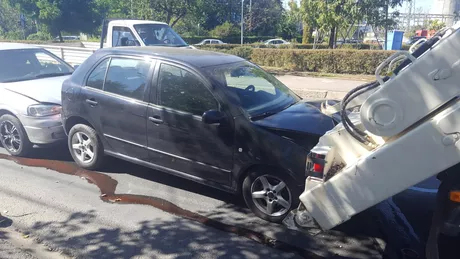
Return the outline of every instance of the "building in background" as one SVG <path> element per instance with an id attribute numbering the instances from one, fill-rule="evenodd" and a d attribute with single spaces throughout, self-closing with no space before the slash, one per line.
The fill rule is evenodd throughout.
<path id="1" fill-rule="evenodd" d="M 460 1 L 458 0 L 433 0 L 433 4 L 430 13 L 434 15 L 444 15 L 448 16 L 442 21 L 445 22 L 447 26 L 452 26 L 454 22 L 454 16 L 460 9 Z"/>

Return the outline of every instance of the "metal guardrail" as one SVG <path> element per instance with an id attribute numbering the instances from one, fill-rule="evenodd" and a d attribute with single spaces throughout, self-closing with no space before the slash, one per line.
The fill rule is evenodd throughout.
<path id="1" fill-rule="evenodd" d="M 72 65 L 79 65 L 82 63 L 90 56 L 95 52 L 95 50 L 87 48 L 69 47 L 62 46 L 44 45 L 36 45 L 43 48 L 49 51 L 62 59 Z"/>

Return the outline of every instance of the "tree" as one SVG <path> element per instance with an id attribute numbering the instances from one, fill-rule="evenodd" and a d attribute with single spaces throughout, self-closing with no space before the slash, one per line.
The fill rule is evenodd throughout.
<path id="1" fill-rule="evenodd" d="M 260 35 L 273 35 L 276 31 L 276 26 L 282 18 L 283 9 L 281 0 L 259 0 L 255 1 L 252 1 L 251 11 L 247 10 L 247 15 L 245 15 L 245 20 L 246 28 L 250 33 Z"/>
<path id="2" fill-rule="evenodd" d="M 101 17 L 98 15 L 96 3 L 92 0 L 40 0 L 36 1 L 32 0 L 9 0 L 14 4 L 18 4 L 21 8 L 22 11 L 32 17 L 37 17 L 42 25 L 46 26 L 47 31 L 55 35 L 58 34 L 62 42 L 62 32 L 77 33 L 81 32 L 90 33 L 94 31 L 100 23 Z"/>
<path id="3" fill-rule="evenodd" d="M 0 36 L 6 37 L 8 35 L 14 34 L 18 32 L 19 32 L 20 28 L 19 23 L 18 25 L 19 19 L 19 9 L 14 7 L 15 6 L 11 6 L 9 2 L 5 0 L 0 0 Z"/>
<path id="4" fill-rule="evenodd" d="M 291 39 L 297 37 L 299 34 L 299 26 L 302 22 L 301 15 L 299 8 L 297 4 L 294 0 L 292 0 L 287 4 L 289 4 L 289 8 L 287 10 L 283 10 L 280 22 L 278 23 L 277 24 L 277 35 L 281 36 L 283 38 Z"/>
<path id="5" fill-rule="evenodd" d="M 390 28 L 395 25 L 395 18 L 398 14 L 397 12 L 393 13 L 391 17 L 386 17 L 385 9 L 387 6 L 393 8 L 400 6 L 406 0 L 385 0 L 387 1 L 374 0 L 302 0 L 300 9 L 302 13 L 305 26 L 318 28 L 324 31 L 329 31 L 329 47 L 334 47 L 337 31 L 344 31 L 337 28 L 344 27 L 351 28 L 356 23 L 365 21 L 368 24 L 377 27 L 382 27 L 387 26 Z M 348 28 L 346 32 L 350 31 Z"/>
<path id="6" fill-rule="evenodd" d="M 225 22 L 224 24 L 217 26 L 212 30 L 210 31 L 210 35 L 217 38 L 223 38 L 231 36 L 234 36 L 239 34 L 239 29 L 235 27 L 235 25 L 229 22 Z"/>
<path id="7" fill-rule="evenodd" d="M 429 20 L 427 25 L 427 29 L 430 30 L 438 31 L 447 26 L 446 25 L 446 24 L 438 20 Z"/>
<path id="8" fill-rule="evenodd" d="M 195 0 L 173 0 L 175 1 L 167 0 L 152 0 L 150 7 L 154 12 L 156 17 L 161 19 L 172 27 L 181 19 L 185 17 L 189 8 L 195 4 Z"/>

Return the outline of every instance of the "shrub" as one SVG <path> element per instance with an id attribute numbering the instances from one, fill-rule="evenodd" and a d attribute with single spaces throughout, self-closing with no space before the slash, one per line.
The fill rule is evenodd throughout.
<path id="1" fill-rule="evenodd" d="M 277 49 L 253 49 L 251 57 L 251 61 L 261 66 L 281 68 L 292 71 L 317 72 L 328 73 L 351 74 L 374 74 L 378 65 L 395 52 L 393 51 L 371 50 L 321 50 Z"/>
<path id="2" fill-rule="evenodd" d="M 209 34 L 213 37 L 219 38 L 223 38 L 233 36 L 238 35 L 239 31 L 237 27 L 236 29 L 236 26 L 229 22 L 226 22 L 221 25 L 216 26 L 214 29 L 209 32 Z"/>
<path id="3" fill-rule="evenodd" d="M 30 34 L 27 38 L 27 40 L 36 41 L 48 41 L 52 39 L 52 38 L 51 34 L 43 32 L 36 32 L 38 33 Z"/>

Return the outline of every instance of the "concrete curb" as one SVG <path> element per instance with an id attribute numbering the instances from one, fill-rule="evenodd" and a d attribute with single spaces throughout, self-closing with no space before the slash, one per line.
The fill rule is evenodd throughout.
<path id="1" fill-rule="evenodd" d="M 339 100 L 343 99 L 348 92 L 344 91 L 335 91 L 315 90 L 310 90 L 292 89 L 294 92 L 303 98 L 308 99 L 339 99 Z"/>

